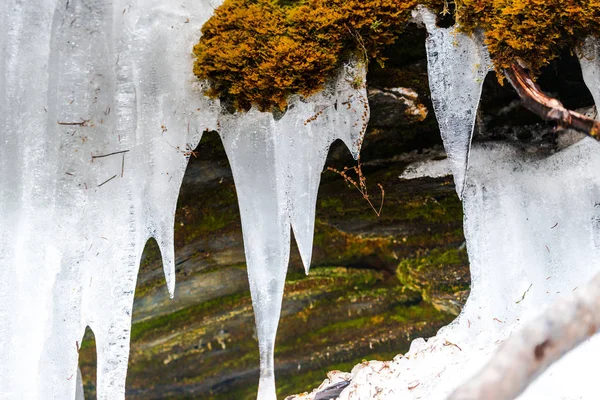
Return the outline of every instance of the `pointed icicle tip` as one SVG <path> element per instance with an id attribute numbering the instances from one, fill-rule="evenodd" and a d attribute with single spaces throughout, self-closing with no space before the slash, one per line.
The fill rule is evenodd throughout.
<path id="1" fill-rule="evenodd" d="M 169 297 L 172 299 L 174 298 L 175 288 L 175 267 L 174 246 L 172 234 L 171 234 L 168 241 L 161 238 L 155 238 L 159 246 L 162 258 L 163 268 L 167 289 L 169 293 Z"/>
<path id="2" fill-rule="evenodd" d="M 166 284 L 170 299 L 174 299 L 175 287 L 175 283 L 176 283 L 174 271 L 170 267 L 168 271 L 166 265 L 166 260 L 163 259 L 163 263 L 165 276 Z M 172 260 L 169 260 L 170 264 L 171 262 L 173 266 L 174 268 L 174 264 Z"/>

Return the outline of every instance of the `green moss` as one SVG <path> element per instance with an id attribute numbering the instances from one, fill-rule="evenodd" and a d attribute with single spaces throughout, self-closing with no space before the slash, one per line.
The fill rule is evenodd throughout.
<path id="1" fill-rule="evenodd" d="M 421 292 L 423 297 L 427 301 L 431 301 L 435 296 L 453 295 L 457 293 L 469 290 L 470 282 L 470 277 L 463 272 L 467 270 L 463 267 L 468 264 L 468 258 L 466 249 L 461 249 L 451 248 L 449 249 L 434 249 L 430 251 L 419 251 L 415 257 L 405 259 L 400 262 L 396 272 L 399 280 L 408 288 Z"/>
<path id="2" fill-rule="evenodd" d="M 223 312 L 236 306 L 242 302 L 249 303 L 250 296 L 248 292 L 244 292 L 222 297 L 204 302 L 175 312 L 134 323 L 131 332 L 131 341 L 135 341 L 140 340 L 148 335 L 158 336 L 162 333 L 171 331 L 174 324 L 178 324 L 182 321 L 188 321 L 199 318 L 203 315 L 216 310 Z"/>
<path id="3" fill-rule="evenodd" d="M 222 233 L 227 230 L 232 229 L 238 226 L 240 220 L 234 183 L 231 178 L 226 178 L 220 183 L 212 186 L 209 194 L 204 195 L 194 194 L 186 198 L 180 198 L 179 202 L 186 205 L 178 208 L 176 214 L 175 237 L 176 244 L 183 245 L 192 242 L 201 237 L 207 237 Z"/>
<path id="4" fill-rule="evenodd" d="M 376 215 L 359 193 L 348 187 L 348 195 L 344 197 L 343 207 L 332 197 L 320 199 L 318 213 L 322 214 L 343 216 L 348 215 L 355 219 L 384 221 L 394 221 L 403 220 L 416 223 L 420 222 L 429 223 L 443 223 L 454 222 L 462 220 L 462 205 L 457 198 L 449 196 L 440 197 L 425 194 L 421 197 L 412 195 L 410 199 L 387 196 L 380 217 Z M 373 176 L 370 180 L 378 181 L 377 176 Z"/>

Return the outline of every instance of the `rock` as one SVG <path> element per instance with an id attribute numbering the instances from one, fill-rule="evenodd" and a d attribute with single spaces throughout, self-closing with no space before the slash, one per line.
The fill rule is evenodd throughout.
<path id="1" fill-rule="evenodd" d="M 369 88 L 368 93 L 368 98 L 371 109 L 371 120 L 370 124 L 371 128 L 383 128 L 387 129 L 407 125 L 425 120 L 428 114 L 428 110 L 419 100 L 419 95 L 413 89 L 400 87 L 398 88 Z"/>

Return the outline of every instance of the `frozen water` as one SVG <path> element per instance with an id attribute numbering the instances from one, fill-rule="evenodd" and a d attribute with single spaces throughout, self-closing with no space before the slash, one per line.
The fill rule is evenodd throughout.
<path id="1" fill-rule="evenodd" d="M 86 325 L 91 327 L 96 338 L 98 361 L 98 399 L 123 399 L 128 354 L 132 304 L 140 256 L 147 239 L 154 237 L 160 246 L 168 289 L 174 293 L 173 226 L 176 200 L 187 161 L 205 129 L 216 129 L 218 104 L 204 100 L 191 72 L 191 49 L 202 25 L 220 1 L 98 0 L 69 0 L 25 3 L 13 0 L 1 3 L 0 124 L 0 276 L 4 286 L 0 296 L 0 359 L 0 384 L 4 396 L 34 398 L 74 398 L 78 390 L 77 349 Z M 246 115 L 221 116 L 222 134 L 237 182 L 252 292 L 260 341 L 261 361 L 261 398 L 274 397 L 273 349 L 293 229 L 307 273 L 310 265 L 317 189 L 329 145 L 339 137 L 357 157 L 368 116 L 365 87 L 352 88 L 352 82 L 364 81 L 364 69 L 354 64 L 346 66 L 339 79 L 325 92 L 305 101 L 295 97 L 284 117 L 276 121 L 271 115 L 252 111 Z"/>
<path id="2" fill-rule="evenodd" d="M 437 28 L 435 14 L 420 5 L 413 13 L 415 19 L 424 23 L 429 35 L 426 41 L 429 83 L 433 105 L 453 175 L 458 195 L 462 196 L 468 164 L 470 147 L 483 84 L 485 76 L 493 68 L 486 48 L 479 37 L 466 35 L 458 31 L 458 27 L 448 28 Z"/>
<path id="3" fill-rule="evenodd" d="M 465 218 L 464 223 L 472 278 L 471 293 L 463 311 L 456 321 L 439 331 L 436 337 L 428 341 L 416 340 L 405 357 L 398 357 L 384 369 L 376 363 L 355 367 L 353 383 L 341 396 L 341 400 L 366 398 L 389 399 L 443 399 L 459 384 L 478 371 L 494 352 L 498 344 L 559 296 L 569 294 L 600 270 L 600 178 L 597 173 L 600 163 L 600 144 L 588 138 L 548 158 L 534 158 L 507 145 L 486 145 L 473 148 L 463 200 Z M 596 336 L 545 372 L 519 399 L 589 399 L 597 396 L 595 360 L 600 348 L 600 339 Z M 366 394 L 376 392 L 376 388 L 382 389 L 372 398 Z"/>
<path id="4" fill-rule="evenodd" d="M 80 368 L 77 368 L 77 378 L 76 389 L 75 400 L 85 400 L 84 390 L 82 376 Z"/>
<path id="5" fill-rule="evenodd" d="M 3 398 L 75 398 L 77 381 L 77 348 L 87 325 L 94 329 L 98 359 L 98 399 L 123 399 L 128 355 L 132 304 L 140 256 L 148 237 L 155 237 L 160 245 L 167 283 L 173 293 L 173 222 L 177 196 L 188 158 L 187 149 L 195 147 L 203 131 L 216 125 L 217 110 L 193 88 L 191 48 L 204 21 L 208 18 L 217 2 L 204 1 L 96 0 L 27 1 L 6 0 L 0 4 L 0 278 L 3 286 L 0 292 L 0 386 Z"/>
<path id="6" fill-rule="evenodd" d="M 353 88 L 351 82 L 364 81 L 365 71 L 361 65 L 353 63 L 346 66 L 334 83 L 325 91 L 306 100 L 295 97 L 291 99 L 286 114 L 278 120 L 270 113 L 262 113 L 254 109 L 248 112 L 221 116 L 219 120 L 220 132 L 234 176 L 241 215 L 245 251 L 256 322 L 261 360 L 261 374 L 258 399 L 275 399 L 273 352 L 289 258 L 291 229 L 292 228 L 307 274 L 310 266 L 318 186 L 330 144 L 337 139 L 342 139 L 356 158 L 358 153 L 369 114 L 365 87 Z"/>
<path id="7" fill-rule="evenodd" d="M 596 107 L 596 116 L 600 111 L 600 39 L 593 37 L 587 37 L 583 47 L 577 52 L 580 62 L 584 80 L 590 91 L 594 99 Z"/>

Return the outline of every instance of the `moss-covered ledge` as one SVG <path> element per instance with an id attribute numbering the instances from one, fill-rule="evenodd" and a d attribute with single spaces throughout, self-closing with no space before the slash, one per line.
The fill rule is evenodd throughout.
<path id="1" fill-rule="evenodd" d="M 240 110 L 247 110 L 253 105 L 264 111 L 275 109 L 285 110 L 289 96 L 295 93 L 307 97 L 321 90 L 339 67 L 352 56 L 360 55 L 364 61 L 375 60 L 381 64 L 386 60 L 381 50 L 397 40 L 402 41 L 404 32 L 411 19 L 411 12 L 419 3 L 437 12 L 442 20 L 454 22 L 465 32 L 483 31 L 492 59 L 501 80 L 503 71 L 515 63 L 521 63 L 536 74 L 565 49 L 579 48 L 587 36 L 597 36 L 600 31 L 600 3 L 596 0 L 505 0 L 497 1 L 461 0 L 225 0 L 202 29 L 202 37 L 194 49 L 195 56 L 194 73 L 200 80 L 208 80 L 210 84 L 207 94 L 212 97 L 220 97 Z"/>

